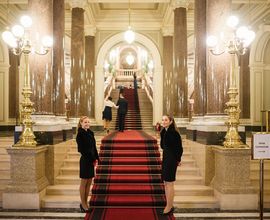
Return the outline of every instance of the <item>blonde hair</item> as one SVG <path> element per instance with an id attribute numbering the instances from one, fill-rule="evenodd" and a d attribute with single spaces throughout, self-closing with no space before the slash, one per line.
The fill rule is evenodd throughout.
<path id="1" fill-rule="evenodd" d="M 78 123 L 77 128 L 77 130 L 82 127 L 81 124 L 87 117 L 88 119 L 88 116 L 81 116 Z"/>

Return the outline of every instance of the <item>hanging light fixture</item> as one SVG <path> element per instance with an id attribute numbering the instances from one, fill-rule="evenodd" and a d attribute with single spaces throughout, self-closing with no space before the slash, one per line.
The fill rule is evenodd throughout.
<path id="1" fill-rule="evenodd" d="M 132 30 L 130 24 L 130 0 L 129 1 L 128 9 L 129 17 L 129 23 L 128 30 L 125 32 L 124 37 L 127 43 L 131 44 L 135 39 L 135 34 Z"/>
<path id="2" fill-rule="evenodd" d="M 126 57 L 126 63 L 127 61 L 128 65 L 132 65 L 133 64 L 135 60 L 133 55 L 132 54 L 128 54 Z"/>

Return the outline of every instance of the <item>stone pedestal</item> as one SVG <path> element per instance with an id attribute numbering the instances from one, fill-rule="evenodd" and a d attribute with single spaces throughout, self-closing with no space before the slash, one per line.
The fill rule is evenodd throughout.
<path id="1" fill-rule="evenodd" d="M 218 199 L 220 203 L 220 210 L 254 210 L 258 208 L 258 196 L 250 181 L 250 160 L 251 150 L 247 148 L 243 149 L 244 148 L 227 148 L 215 146 L 213 149 L 215 156 L 215 175 L 212 181 L 211 185 L 214 187 L 215 195 Z"/>
<path id="2" fill-rule="evenodd" d="M 48 185 L 48 181 L 45 175 L 45 152 L 47 151 L 47 147 L 43 146 L 41 147 L 30 148 L 18 147 L 11 147 L 6 150 L 10 154 L 10 159 L 11 169 L 10 167 L 11 181 L 9 185 L 8 185 L 3 194 L 3 209 L 40 209 L 41 199 L 44 194 L 45 196 L 45 189 Z"/>

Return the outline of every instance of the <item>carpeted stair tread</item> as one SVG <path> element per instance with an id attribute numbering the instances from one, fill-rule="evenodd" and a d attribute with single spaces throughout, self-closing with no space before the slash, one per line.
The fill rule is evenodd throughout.
<path id="1" fill-rule="evenodd" d="M 100 150 L 132 150 L 143 151 L 154 150 L 158 150 L 158 145 L 136 145 L 138 144 L 134 145 L 121 144 L 113 145 L 103 145 L 103 143 L 100 147 Z"/>
<path id="2" fill-rule="evenodd" d="M 95 184 L 92 189 L 92 194 L 163 194 L 164 192 L 164 188 L 163 184 L 117 184 L 108 184 L 104 185 L 104 184 L 101 185 Z"/>
<path id="3" fill-rule="evenodd" d="M 146 208 L 148 207 L 140 208 L 125 208 L 127 207 L 121 208 L 101 208 L 97 207 L 99 208 L 94 208 L 92 212 L 88 214 L 87 214 L 85 219 L 91 219 L 108 220 L 127 220 L 125 219 L 132 220 L 175 220 L 175 217 L 172 215 L 162 216 L 158 213 L 163 209 L 159 208 Z"/>
<path id="4" fill-rule="evenodd" d="M 124 174 L 124 173 L 131 174 L 139 174 L 143 173 L 148 174 L 159 174 L 161 169 L 161 167 L 159 166 L 133 166 L 129 164 L 130 165 L 121 166 L 123 165 L 117 166 L 98 166 L 96 170 L 96 173 L 99 174 L 117 174 L 115 173 Z M 136 164 L 138 164 L 137 162 Z"/>
<path id="5" fill-rule="evenodd" d="M 161 163 L 160 158 L 120 158 L 122 157 L 114 158 L 108 158 L 104 157 L 106 158 L 100 158 L 100 165 L 160 165 Z"/>
<path id="6" fill-rule="evenodd" d="M 152 150 L 147 151 L 131 150 L 124 150 L 126 151 L 120 150 L 116 150 L 112 151 L 108 150 L 102 150 L 99 152 L 99 156 L 102 157 L 160 157 L 160 153 L 161 152 Z"/>
<path id="7" fill-rule="evenodd" d="M 162 195 L 92 195 L 91 197 L 90 206 L 122 206 L 120 207 L 127 206 L 146 206 L 150 207 L 155 206 L 164 206 L 165 204 L 165 196 L 161 194 Z"/>
<path id="8" fill-rule="evenodd" d="M 102 174 L 102 175 L 97 174 L 94 180 L 94 183 L 162 183 L 161 176 L 162 175 L 146 175 L 142 174 L 140 175 L 136 174 L 132 175 L 125 174 L 109 175 Z"/>

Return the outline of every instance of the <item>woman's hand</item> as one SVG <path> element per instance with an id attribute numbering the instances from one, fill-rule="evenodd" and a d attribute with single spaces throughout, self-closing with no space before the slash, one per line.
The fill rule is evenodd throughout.
<path id="1" fill-rule="evenodd" d="M 181 161 L 177 161 L 177 166 L 181 166 Z"/>

